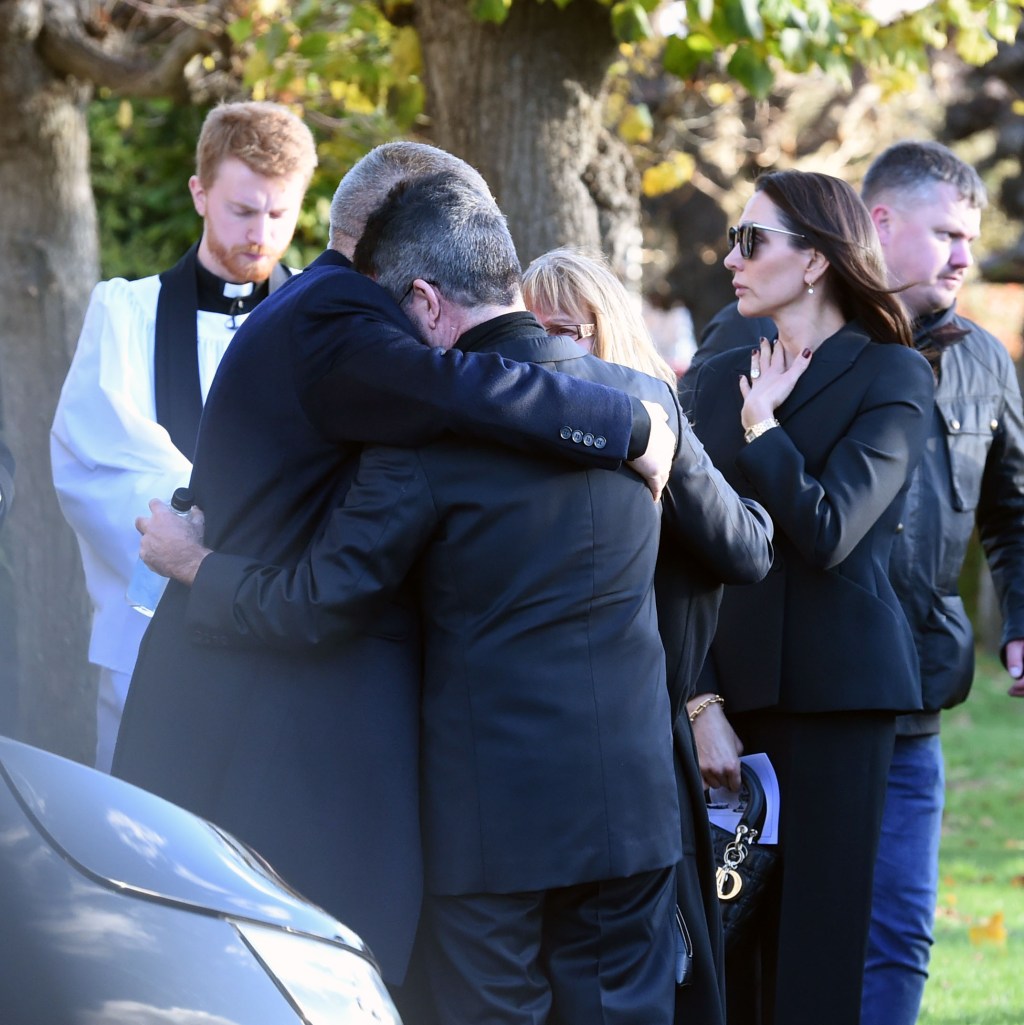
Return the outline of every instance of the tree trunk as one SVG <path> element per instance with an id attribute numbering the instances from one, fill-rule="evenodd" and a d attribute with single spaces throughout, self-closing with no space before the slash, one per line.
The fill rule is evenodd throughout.
<path id="1" fill-rule="evenodd" d="M 4 528 L 6 586 L 2 590 L 1 710 L 7 713 L 0 729 L 65 755 L 91 762 L 94 744 L 95 684 L 87 662 L 87 603 L 76 542 L 60 511 L 52 485 L 48 441 L 50 425 L 90 291 L 98 275 L 97 232 L 88 161 L 89 147 L 85 116 L 86 86 L 54 77 L 37 54 L 36 41 L 45 14 L 38 0 L 0 0 L 0 105 L 6 113 L 0 121 L 0 369 L 0 423 L 17 462 L 15 502 Z M 17 728 L 10 721 L 15 709 L 19 714 Z"/>
<path id="2" fill-rule="evenodd" d="M 473 19 L 467 0 L 418 0 L 415 10 L 422 48 L 433 143 L 466 159 L 485 176 L 506 216 L 523 263 L 559 244 L 602 248 L 620 271 L 625 266 L 628 250 L 639 238 L 638 178 L 626 148 L 602 126 L 606 71 L 619 52 L 610 25 L 608 8 L 592 0 L 574 0 L 560 11 L 555 3 L 516 0 L 503 26 L 481 24 Z"/>

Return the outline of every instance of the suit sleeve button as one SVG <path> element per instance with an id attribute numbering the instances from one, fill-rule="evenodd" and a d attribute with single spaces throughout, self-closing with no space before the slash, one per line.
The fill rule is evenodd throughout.
<path id="1" fill-rule="evenodd" d="M 571 439 L 574 443 L 578 444 L 582 442 L 584 436 L 582 431 L 578 429 L 572 432 Z"/>
<path id="2" fill-rule="evenodd" d="M 607 442 L 606 438 L 602 436 L 596 436 L 594 439 L 594 447 L 597 449 L 602 449 L 606 446 Z"/>
<path id="3" fill-rule="evenodd" d="M 560 437 L 564 440 L 569 440 L 572 436 L 572 432 L 571 428 L 567 426 L 563 426 L 560 431 Z"/>
<path id="4" fill-rule="evenodd" d="M 590 433 L 585 433 L 582 440 L 585 447 L 589 447 L 593 446 L 595 440 L 594 435 Z"/>

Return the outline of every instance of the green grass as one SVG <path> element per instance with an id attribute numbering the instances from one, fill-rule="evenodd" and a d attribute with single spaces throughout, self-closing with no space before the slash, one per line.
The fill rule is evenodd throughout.
<path id="1" fill-rule="evenodd" d="M 1024 700 L 1007 697 L 1009 679 L 996 659 L 980 657 L 973 692 L 965 705 L 944 714 L 943 735 L 947 774 L 947 797 L 940 862 L 940 884 L 935 942 L 919 1025 L 1024 1025 Z M 1004 934 L 998 928 L 979 936 L 978 927 L 990 922 L 995 914 L 1002 913 Z"/>

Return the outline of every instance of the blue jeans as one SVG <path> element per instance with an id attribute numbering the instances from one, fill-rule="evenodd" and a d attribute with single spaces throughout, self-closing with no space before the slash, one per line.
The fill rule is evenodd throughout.
<path id="1" fill-rule="evenodd" d="M 875 868 L 871 922 L 863 990 L 861 1025 L 915 1025 L 927 976 L 938 884 L 938 855 L 944 799 L 944 769 L 940 735 L 897 736 L 889 775 L 881 838 Z"/>

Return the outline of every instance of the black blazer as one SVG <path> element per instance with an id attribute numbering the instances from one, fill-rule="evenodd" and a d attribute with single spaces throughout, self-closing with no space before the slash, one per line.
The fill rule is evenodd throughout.
<path id="1" fill-rule="evenodd" d="M 400 599 L 355 639 L 298 651 L 237 651 L 193 642 L 184 629 L 188 589 L 171 583 L 145 636 L 123 718 L 113 772 L 209 818 L 256 847 L 291 883 L 360 933 L 374 951 L 390 984 L 402 981 L 417 922 L 421 890 L 417 789 L 419 656 L 415 617 Z M 257 307 L 234 337 L 211 388 L 201 423 L 192 480 L 196 501 L 206 512 L 206 541 L 221 552 L 250 554 L 287 567 L 296 564 L 354 472 L 361 442 L 420 443 L 450 428 L 614 467 L 627 451 L 634 406 L 625 394 L 487 355 L 441 354 L 413 341 L 410 324 L 381 288 L 354 272 L 341 254 L 329 251 Z M 573 440 L 577 431 L 603 443 L 586 446 Z"/>
<path id="2" fill-rule="evenodd" d="M 920 707 L 915 653 L 909 628 L 887 577 L 888 558 L 909 475 L 921 455 L 935 390 L 926 360 L 910 348 L 874 343 L 853 323 L 822 343 L 791 395 L 776 413 L 782 426 L 745 445 L 740 420 L 739 374 L 749 373 L 749 348 L 717 355 L 684 379 L 683 405 L 713 460 L 737 490 L 763 503 L 775 522 L 775 564 L 763 583 L 726 588 L 715 640 L 699 688 L 723 693 L 732 712 L 775 707 L 804 713 L 856 709 L 908 710 Z"/>

